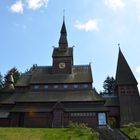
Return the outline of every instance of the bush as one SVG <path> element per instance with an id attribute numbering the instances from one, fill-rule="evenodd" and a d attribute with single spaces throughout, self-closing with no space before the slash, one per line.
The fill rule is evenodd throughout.
<path id="1" fill-rule="evenodd" d="M 111 128 L 115 128 L 116 127 L 116 123 L 117 123 L 115 118 L 113 117 L 109 117 L 109 124 Z"/>
<path id="2" fill-rule="evenodd" d="M 71 121 L 69 123 L 69 129 L 70 127 L 73 131 L 74 128 L 78 135 L 79 133 L 79 136 L 88 135 L 89 139 L 96 140 L 100 139 L 99 138 L 99 133 L 94 131 L 93 129 L 87 126 L 87 124 L 83 123 L 79 123 L 75 122 L 75 123 Z"/>
<path id="3" fill-rule="evenodd" d="M 126 125 L 123 126 L 127 128 L 126 131 L 127 129 L 127 133 L 131 133 L 131 132 L 135 131 L 136 128 L 134 123 L 130 123 Z"/>

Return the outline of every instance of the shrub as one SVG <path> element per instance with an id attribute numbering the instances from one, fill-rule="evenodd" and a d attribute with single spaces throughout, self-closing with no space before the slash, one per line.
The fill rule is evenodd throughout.
<path id="1" fill-rule="evenodd" d="M 89 139 L 96 140 L 100 139 L 99 138 L 99 133 L 94 131 L 93 129 L 87 126 L 87 124 L 83 123 L 79 123 L 70 121 L 69 124 L 69 128 L 73 129 L 71 130 L 75 129 L 75 130 L 79 136 L 88 135 Z"/>

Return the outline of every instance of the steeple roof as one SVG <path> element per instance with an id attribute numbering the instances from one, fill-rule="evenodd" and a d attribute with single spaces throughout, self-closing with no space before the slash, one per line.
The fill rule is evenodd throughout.
<path id="1" fill-rule="evenodd" d="M 66 51 L 68 47 L 67 34 L 65 23 L 65 20 L 63 20 L 63 23 L 61 29 L 61 33 L 60 31 L 61 35 L 60 33 L 59 45 L 59 49 L 62 51 Z"/>
<path id="2" fill-rule="evenodd" d="M 119 52 L 118 61 L 116 75 L 116 84 L 119 85 L 125 85 L 123 84 L 128 85 L 128 84 L 131 85 L 136 85 L 138 84 L 129 66 L 122 52 L 121 53 L 121 49 L 119 49 Z"/>

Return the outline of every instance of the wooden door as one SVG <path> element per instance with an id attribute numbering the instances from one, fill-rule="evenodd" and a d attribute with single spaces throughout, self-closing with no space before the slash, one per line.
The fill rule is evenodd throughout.
<path id="1" fill-rule="evenodd" d="M 61 110 L 54 110 L 53 113 L 53 118 L 52 127 L 57 127 L 55 128 L 63 127 L 63 111 Z"/>

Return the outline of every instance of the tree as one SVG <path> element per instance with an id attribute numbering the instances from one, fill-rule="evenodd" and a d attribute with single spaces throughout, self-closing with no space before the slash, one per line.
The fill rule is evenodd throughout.
<path id="1" fill-rule="evenodd" d="M 13 75 L 14 83 L 15 85 L 18 80 L 21 74 L 17 69 L 18 68 L 14 67 L 8 71 L 4 78 L 4 85 L 6 85 L 8 80 L 8 75 L 11 74 Z"/>
<path id="2" fill-rule="evenodd" d="M 0 91 L 3 87 L 3 83 L 4 85 L 3 79 L 3 77 L 0 72 Z"/>
<path id="3" fill-rule="evenodd" d="M 107 77 L 103 84 L 104 91 L 100 93 L 102 94 L 106 94 L 110 95 L 114 94 L 115 83 L 115 79 L 112 77 L 107 76 Z"/>

